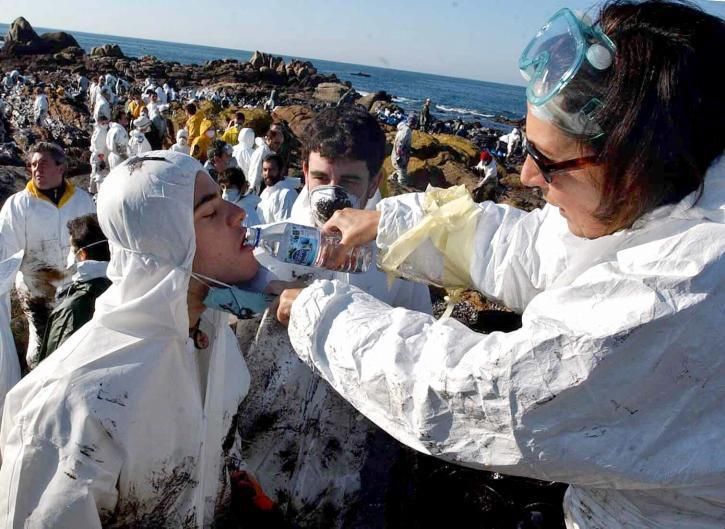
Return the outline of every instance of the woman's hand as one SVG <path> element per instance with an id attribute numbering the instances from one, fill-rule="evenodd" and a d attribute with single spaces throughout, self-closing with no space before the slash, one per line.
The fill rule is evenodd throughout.
<path id="1" fill-rule="evenodd" d="M 380 214 L 378 211 L 362 210 L 351 208 L 344 208 L 346 209 L 336 211 L 320 230 L 326 235 L 341 234 L 341 243 L 347 247 L 360 246 L 376 239 Z"/>

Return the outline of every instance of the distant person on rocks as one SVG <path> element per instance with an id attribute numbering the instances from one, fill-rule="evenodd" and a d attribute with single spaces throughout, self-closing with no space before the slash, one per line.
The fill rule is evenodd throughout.
<path id="1" fill-rule="evenodd" d="M 141 112 L 145 105 L 141 97 L 141 92 L 137 89 L 132 89 L 130 99 L 127 104 L 127 110 L 131 115 L 132 119 L 136 119 L 141 116 Z"/>
<path id="2" fill-rule="evenodd" d="M 39 350 L 38 361 L 42 361 L 80 328 L 91 319 L 94 312 L 96 299 L 112 284 L 105 274 L 110 256 L 107 239 L 100 228 L 95 214 L 88 214 L 68 221 L 67 226 L 70 237 L 70 251 L 68 255 L 67 266 L 72 272 L 72 283 L 67 287 L 58 293 L 59 305 L 51 312 L 43 339 Z"/>
<path id="3" fill-rule="evenodd" d="M 245 176 L 249 175 L 250 162 L 254 151 L 254 145 L 255 137 L 254 130 L 250 128 L 244 128 L 239 131 L 237 144 L 233 147 L 233 155 L 236 160 L 239 167 L 244 172 Z"/>
<path id="4" fill-rule="evenodd" d="M 197 109 L 196 103 L 186 103 L 185 110 L 187 116 L 187 120 L 185 126 L 189 134 L 188 140 L 190 145 L 194 142 L 197 137 L 201 134 L 201 125 L 205 118 L 203 112 Z"/>
<path id="5" fill-rule="evenodd" d="M 260 193 L 260 201 L 257 207 L 257 211 L 261 220 L 264 224 L 284 221 L 290 217 L 294 203 L 297 197 L 297 192 L 282 184 L 284 177 L 281 173 L 282 161 L 279 155 L 275 154 L 270 154 L 263 160 L 263 179 L 265 186 L 264 190 Z"/>
<path id="6" fill-rule="evenodd" d="M 250 184 L 251 191 L 260 196 L 263 182 L 262 169 L 263 161 L 271 154 L 276 154 L 284 142 L 284 135 L 278 130 L 270 129 L 266 134 L 262 143 L 254 151 L 251 157 L 249 165 L 249 171 L 247 178 Z"/>
<path id="7" fill-rule="evenodd" d="M 97 193 L 103 181 L 110 171 L 108 159 L 109 157 L 109 149 L 107 145 L 107 137 L 110 125 L 110 120 L 105 117 L 105 115 L 101 115 L 95 124 L 91 138 L 91 142 L 90 149 L 91 153 L 90 160 L 92 170 L 90 177 L 89 191 L 92 195 Z"/>
<path id="8" fill-rule="evenodd" d="M 133 157 L 152 150 L 151 145 L 146 135 L 151 133 L 151 122 L 146 116 L 142 115 L 142 116 L 133 121 L 133 130 L 129 133 L 128 154 L 129 157 Z"/>
<path id="9" fill-rule="evenodd" d="M 237 145 L 239 133 L 242 129 L 246 119 L 243 112 L 239 111 L 235 113 L 235 117 L 229 121 L 226 129 L 222 135 L 221 140 L 232 146 Z"/>
<path id="10" fill-rule="evenodd" d="M 36 366 L 39 347 L 45 331 L 48 316 L 56 304 L 56 289 L 70 284 L 70 276 L 66 269 L 66 259 L 69 249 L 69 239 L 66 224 L 69 220 L 95 211 L 95 205 L 90 195 L 64 178 L 67 165 L 65 152 L 56 144 L 41 142 L 31 146 L 28 159 L 31 177 L 25 189 L 8 198 L 0 211 L 0 262 L 21 250 L 25 252 L 16 280 L 16 286 L 23 310 L 28 320 L 29 328 L 29 338 L 26 359 L 29 368 Z"/>
<path id="11" fill-rule="evenodd" d="M 89 79 L 85 76 L 79 73 L 77 76 L 76 83 L 78 96 L 84 101 L 87 96 L 90 83 Z"/>
<path id="12" fill-rule="evenodd" d="M 239 167 L 229 167 L 220 174 L 218 182 L 222 190 L 222 198 L 235 204 L 246 212 L 246 216 L 243 223 L 245 227 L 255 226 L 262 223 L 257 212 L 257 207 L 261 198 L 253 193 L 249 193 L 249 185 L 243 172 Z"/>
<path id="13" fill-rule="evenodd" d="M 95 99 L 93 109 L 93 117 L 96 122 L 102 119 L 109 120 L 111 119 L 111 112 L 110 95 L 105 87 L 96 90 L 95 94 Z"/>
<path id="14" fill-rule="evenodd" d="M 203 163 L 207 161 L 207 153 L 215 138 L 216 134 L 213 121 L 205 119 L 201 122 L 200 129 L 200 133 L 193 141 L 190 146 L 190 154 Z"/>
<path id="15" fill-rule="evenodd" d="M 272 89 L 270 96 L 266 102 L 265 102 L 263 107 L 265 111 L 271 112 L 278 106 L 277 95 L 276 89 Z"/>
<path id="16" fill-rule="evenodd" d="M 510 133 L 503 135 L 499 137 L 499 142 L 507 144 L 506 155 L 506 161 L 510 158 L 520 144 L 521 142 L 521 134 L 518 128 L 514 127 Z"/>
<path id="17" fill-rule="evenodd" d="M 189 155 L 190 151 L 190 147 L 188 141 L 189 132 L 184 128 L 182 128 L 177 131 L 176 136 L 176 143 L 171 146 L 170 150 L 174 152 L 178 152 Z"/>
<path id="18" fill-rule="evenodd" d="M 485 149 L 480 152 L 480 162 L 475 166 L 475 170 L 483 177 L 476 186 L 473 194 L 477 202 L 485 200 L 495 201 L 498 183 L 498 171 L 496 161 L 489 151 Z"/>
<path id="19" fill-rule="evenodd" d="M 35 125 L 42 127 L 46 126 L 48 116 L 49 104 L 47 96 L 42 88 L 38 87 L 34 90 L 35 98 L 33 108 Z"/>
<path id="20" fill-rule="evenodd" d="M 129 91 L 131 85 L 128 81 L 120 77 L 116 80 L 115 88 L 115 92 L 117 96 L 122 97 L 126 95 Z"/>
<path id="21" fill-rule="evenodd" d="M 432 117 L 430 111 L 431 100 L 427 97 L 421 110 L 420 123 L 420 129 L 425 132 L 428 132 L 432 124 Z"/>
<path id="22" fill-rule="evenodd" d="M 290 138 L 293 136 L 284 122 L 273 122 L 270 126 L 270 130 L 278 131 L 282 136 L 283 140 L 278 149 L 275 153 L 281 157 L 282 163 L 282 175 L 287 176 L 291 154 L 291 145 Z"/>
<path id="23" fill-rule="evenodd" d="M 394 172 L 389 179 L 397 181 L 401 185 L 407 186 L 411 184 L 408 174 L 407 169 L 411 151 L 412 135 L 412 129 L 411 127 L 413 120 L 412 116 L 405 120 L 401 121 L 397 127 L 398 130 L 394 139 L 393 148 L 391 155 L 391 160 Z"/>
<path id="24" fill-rule="evenodd" d="M 96 98 L 103 86 L 105 82 L 105 76 L 101 75 L 92 82 L 89 89 L 88 93 L 89 99 L 89 107 L 92 112 L 95 107 L 96 102 Z"/>
<path id="25" fill-rule="evenodd" d="M 159 85 L 155 87 L 155 92 L 157 95 L 159 104 L 168 104 L 168 100 L 166 90 L 160 85 Z"/>
<path id="26" fill-rule="evenodd" d="M 119 107 L 115 107 L 113 113 L 113 119 L 109 126 L 108 133 L 106 139 L 106 145 L 109 153 L 108 157 L 109 168 L 112 169 L 121 164 L 124 160 L 128 158 L 128 150 L 129 136 L 127 130 L 130 120 L 130 115 Z"/>

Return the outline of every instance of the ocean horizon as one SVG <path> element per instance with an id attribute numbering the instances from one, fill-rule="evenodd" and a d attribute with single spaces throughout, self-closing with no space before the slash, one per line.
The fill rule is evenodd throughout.
<path id="1" fill-rule="evenodd" d="M 309 61 L 323 74 L 334 74 L 342 81 L 349 81 L 355 89 L 363 95 L 382 90 L 393 96 L 393 101 L 407 112 L 419 112 L 424 100 L 429 97 L 432 101 L 432 112 L 435 118 L 442 120 L 459 119 L 466 121 L 479 121 L 483 126 L 506 130 L 510 128 L 492 119 L 498 116 L 510 119 L 522 119 L 526 111 L 525 87 L 520 86 L 403 70 L 279 54 L 287 62 L 293 59 Z M 190 64 L 202 64 L 210 60 L 225 59 L 250 60 L 253 51 L 91 33 L 53 28 L 35 27 L 36 32 L 40 34 L 50 31 L 65 31 L 75 37 L 81 47 L 88 52 L 91 48 L 108 44 L 118 44 L 126 56 L 133 57 L 152 55 L 161 60 Z M 0 23 L 0 33 L 4 35 L 9 28 L 9 24 Z"/>

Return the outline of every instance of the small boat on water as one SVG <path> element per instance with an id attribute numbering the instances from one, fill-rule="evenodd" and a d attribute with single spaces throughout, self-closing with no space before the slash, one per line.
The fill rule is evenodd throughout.
<path id="1" fill-rule="evenodd" d="M 371 74 L 370 74 L 363 72 L 356 72 L 349 74 L 351 75 L 361 77 L 371 77 Z"/>

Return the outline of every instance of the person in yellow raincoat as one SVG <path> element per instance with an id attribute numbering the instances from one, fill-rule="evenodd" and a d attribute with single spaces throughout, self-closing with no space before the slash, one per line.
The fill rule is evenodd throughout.
<path id="1" fill-rule="evenodd" d="M 184 107 L 188 117 L 185 127 L 189 133 L 189 137 L 188 139 L 190 146 L 196 138 L 201 134 L 201 126 L 202 122 L 205 118 L 203 111 L 197 109 L 196 103 L 190 102 Z"/>
<path id="2" fill-rule="evenodd" d="M 204 163 L 207 159 L 207 152 L 216 134 L 212 120 L 207 119 L 203 119 L 200 126 L 200 132 L 196 137 L 191 144 L 190 151 L 190 155 Z M 191 138 L 191 130 L 189 134 Z M 187 127 L 189 124 L 187 121 Z"/>

